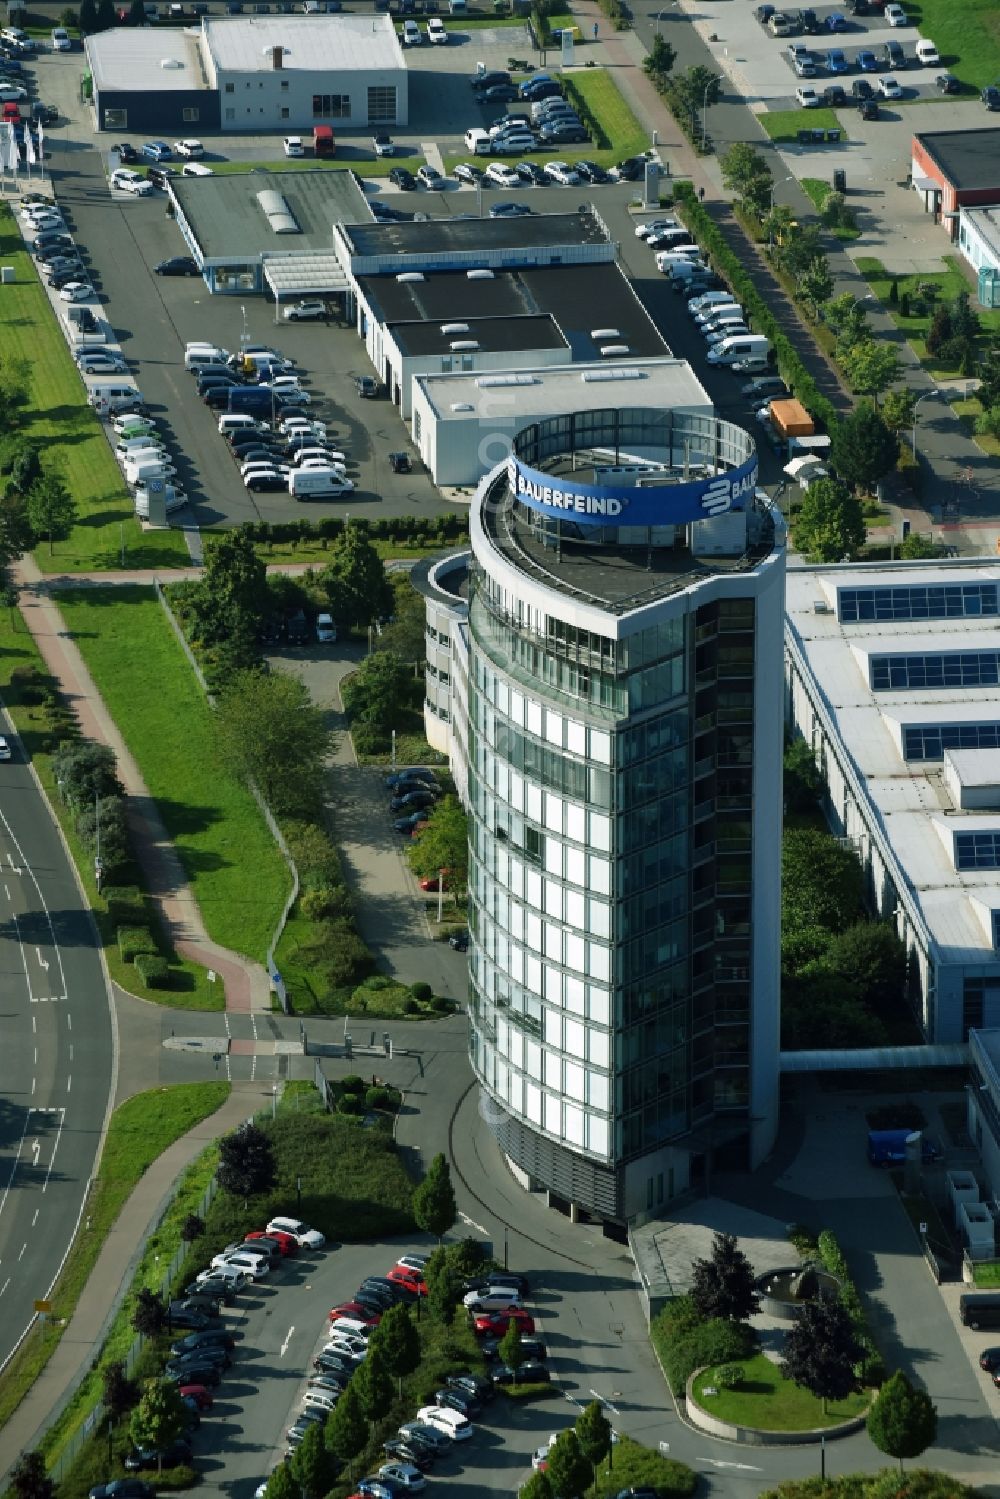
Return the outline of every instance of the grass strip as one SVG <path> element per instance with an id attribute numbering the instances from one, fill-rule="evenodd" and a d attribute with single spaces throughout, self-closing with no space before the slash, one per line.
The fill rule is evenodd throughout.
<path id="1" fill-rule="evenodd" d="M 209 935 L 218 943 L 262 961 L 291 884 L 288 870 L 252 796 L 216 762 L 211 711 L 152 589 L 109 587 L 59 593 L 60 608 L 103 698 L 153 796 L 193 888 Z"/>
<path id="2" fill-rule="evenodd" d="M 155 907 L 146 896 L 145 903 L 148 924 L 170 969 L 168 986 L 151 990 L 131 962 L 122 960 L 116 938 L 116 930 L 94 881 L 93 860 L 77 835 L 72 814 L 58 792 L 49 749 L 48 711 L 22 702 L 16 682 L 12 683 L 12 674 L 17 666 L 32 667 L 44 674 L 47 669 L 19 612 L 15 611 L 0 612 L 0 692 L 24 752 L 32 762 L 65 839 L 96 922 L 110 976 L 124 990 L 140 998 L 170 1007 L 208 1011 L 225 1008 L 221 984 L 209 984 L 205 967 L 179 956 L 173 949 L 167 934 L 161 929 Z"/>
<path id="3" fill-rule="evenodd" d="M 127 567 L 175 567 L 189 561 L 183 536 L 176 531 L 143 532 L 135 517 L 132 502 L 95 412 L 86 403 L 83 383 L 8 206 L 0 205 L 0 259 L 14 270 L 14 282 L 5 285 L 0 320 L 5 355 L 27 365 L 28 401 L 20 428 L 0 446 L 0 464 L 13 447 L 31 442 L 61 466 L 67 486 L 77 505 L 78 520 L 67 541 L 57 543 L 51 556 L 47 545 L 38 548 L 36 561 L 43 572 L 100 570 L 120 567 L 123 545 Z"/>
<path id="4" fill-rule="evenodd" d="M 810 199 L 818 213 L 822 213 L 826 200 L 833 190 L 829 182 L 811 177 L 801 178 L 799 184 Z M 827 228 L 827 232 L 843 242 L 851 242 L 860 238 L 861 232 L 857 226 L 840 225 Z"/>
<path id="5" fill-rule="evenodd" d="M 582 104 L 581 117 L 587 125 L 589 116 L 603 135 L 603 140 L 594 140 L 596 144 L 609 151 L 616 159 L 641 153 L 649 147 L 649 137 L 612 76 L 604 69 L 596 68 L 562 77 L 569 102 Z"/>
<path id="6" fill-rule="evenodd" d="M 77 1236 L 52 1295 L 53 1311 L 50 1321 L 37 1324 L 0 1377 L 0 1426 L 7 1421 L 52 1356 L 80 1299 L 106 1237 L 141 1177 L 162 1152 L 222 1105 L 229 1093 L 229 1083 L 213 1081 L 152 1090 L 127 1100 L 112 1115 L 101 1159 L 89 1200 L 85 1227 Z M 99 1377 L 92 1372 L 42 1443 L 47 1454 L 56 1455 L 84 1411 L 91 1407 L 99 1390 Z M 118 1337 L 119 1358 L 131 1342 L 131 1330 L 123 1342 Z M 113 1334 L 125 1314 L 120 1310 L 113 1326 Z M 200 1200 L 207 1178 L 194 1200 Z"/>
<path id="7" fill-rule="evenodd" d="M 798 131 L 808 129 L 839 130 L 844 135 L 843 126 L 832 109 L 825 107 L 803 109 L 767 111 L 757 116 L 759 123 L 771 139 L 777 143 L 798 143 Z"/>

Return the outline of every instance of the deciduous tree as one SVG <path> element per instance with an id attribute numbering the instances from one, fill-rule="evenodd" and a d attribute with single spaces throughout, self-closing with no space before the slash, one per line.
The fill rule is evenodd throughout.
<path id="1" fill-rule="evenodd" d="M 184 1243 L 193 1243 L 205 1233 L 205 1222 L 198 1214 L 191 1213 L 186 1216 L 180 1231 L 180 1237 Z"/>
<path id="2" fill-rule="evenodd" d="M 581 1452 L 594 1471 L 594 1480 L 596 1489 L 596 1471 L 599 1464 L 611 1450 L 612 1436 L 612 1429 L 600 1401 L 594 1400 L 585 1407 L 575 1421 L 575 1430 Z"/>
<path id="3" fill-rule="evenodd" d="M 828 303 L 825 309 L 825 320 L 837 337 L 838 343 L 838 356 L 858 342 L 869 337 L 866 310 L 862 302 L 849 293 L 845 293 Z"/>
<path id="4" fill-rule="evenodd" d="M 499 1343 L 497 1353 L 500 1362 L 512 1369 L 517 1369 L 525 1360 L 520 1329 L 516 1321 L 512 1319 Z"/>
<path id="5" fill-rule="evenodd" d="M 302 680 L 285 672 L 265 673 L 253 670 L 238 670 L 220 694 L 212 726 L 220 760 L 238 780 L 256 785 L 273 810 L 280 814 L 307 816 L 314 813 L 321 802 L 324 765 L 331 743 L 323 711 L 314 704 Z"/>
<path id="6" fill-rule="evenodd" d="M 546 1471 L 537 1471 L 532 1473 L 523 1485 L 518 1489 L 519 1499 L 553 1499 L 553 1490 Z"/>
<path id="7" fill-rule="evenodd" d="M 369 537 L 367 525 L 356 520 L 347 524 L 334 544 L 320 580 L 328 596 L 331 612 L 339 625 L 346 628 L 356 624 L 367 624 L 391 611 L 392 590 L 386 578 L 384 565 Z"/>
<path id="8" fill-rule="evenodd" d="M 352 720 L 368 727 L 376 733 L 387 735 L 396 722 L 401 708 L 406 700 L 406 687 L 411 675 L 395 652 L 379 650 L 368 656 L 353 675 L 343 686 L 344 701 Z"/>
<path id="9" fill-rule="evenodd" d="M 435 1320 L 446 1326 L 450 1325 L 461 1299 L 463 1284 L 445 1250 L 439 1247 L 425 1268 L 425 1278 L 428 1290 L 427 1303 L 431 1314 Z"/>
<path id="10" fill-rule="evenodd" d="M 103 1366 L 101 1371 L 102 1385 L 102 1401 L 106 1417 L 113 1422 L 118 1421 L 135 1406 L 139 1398 L 139 1390 L 137 1384 L 126 1376 L 125 1363 L 121 1360 L 113 1360 Z"/>
<path id="11" fill-rule="evenodd" d="M 834 934 L 824 960 L 825 967 L 854 983 L 862 1002 L 877 1014 L 883 1014 L 897 1004 L 906 984 L 907 961 L 906 948 L 889 922 L 862 921 Z"/>
<path id="12" fill-rule="evenodd" d="M 747 142 L 736 142 L 719 158 L 724 186 L 735 194 L 739 200 L 759 216 L 766 209 L 770 196 L 773 175 L 770 167 L 760 151 Z"/>
<path id="13" fill-rule="evenodd" d="M 146 1381 L 138 1404 L 131 1414 L 129 1430 L 132 1441 L 138 1448 L 155 1449 L 158 1454 L 158 1469 L 162 1468 L 160 1454 L 183 1434 L 187 1426 L 188 1412 L 176 1384 L 167 1379 L 157 1378 Z"/>
<path id="14" fill-rule="evenodd" d="M 814 318 L 819 318 L 822 309 L 831 296 L 833 288 L 833 280 L 828 261 L 824 255 L 813 259 L 799 272 L 797 283 L 800 295 L 807 304 Z"/>
<path id="15" fill-rule="evenodd" d="M 864 545 L 866 530 L 860 502 L 843 484 L 832 478 L 819 478 L 809 483 L 793 524 L 793 535 L 796 548 L 811 562 L 832 562 L 851 557 Z"/>
<path id="16" fill-rule="evenodd" d="M 856 489 L 871 490 L 881 478 L 895 467 L 899 452 L 899 441 L 879 410 L 867 402 L 861 402 L 854 410 L 835 425 L 831 435 L 830 459 L 839 476 Z"/>
<path id="17" fill-rule="evenodd" d="M 717 1232 L 713 1237 L 710 1258 L 695 1260 L 692 1273 L 691 1298 L 701 1317 L 706 1320 L 717 1318 L 743 1323 L 759 1310 L 759 1301 L 754 1286 L 754 1271 L 746 1255 L 739 1249 L 736 1236 Z"/>
<path id="18" fill-rule="evenodd" d="M 415 1371 L 419 1365 L 421 1354 L 420 1340 L 407 1307 L 398 1303 L 387 1310 L 384 1314 L 371 1342 L 381 1348 L 387 1369 L 397 1379 L 399 1396 L 402 1392 L 402 1379 Z"/>
<path id="19" fill-rule="evenodd" d="M 10 1488 L 16 1499 L 53 1499 L 55 1492 L 55 1486 L 48 1474 L 42 1454 L 38 1450 L 21 1454 L 10 1473 Z"/>
<path id="20" fill-rule="evenodd" d="M 226 644 L 228 669 L 253 665 L 259 658 L 256 639 L 261 620 L 268 611 L 269 602 L 265 564 L 257 554 L 252 539 L 245 528 L 227 532 L 207 551 L 204 576 L 194 595 L 193 604 L 201 638 L 207 645 Z"/>
<path id="21" fill-rule="evenodd" d="M 916 403 L 916 392 L 905 386 L 886 391 L 880 410 L 882 419 L 891 431 L 897 433 L 912 428 Z"/>
<path id="22" fill-rule="evenodd" d="M 929 1395 L 924 1391 L 913 1386 L 902 1371 L 898 1369 L 882 1386 L 867 1415 L 867 1432 L 874 1445 L 886 1455 L 898 1459 L 901 1473 L 904 1459 L 918 1457 L 935 1441 L 937 1433 L 937 1411 Z"/>
<path id="23" fill-rule="evenodd" d="M 583 1453 L 575 1430 L 571 1427 L 563 1431 L 549 1451 L 546 1473 L 554 1496 L 578 1496 L 586 1489 L 592 1479 L 592 1466 Z"/>
<path id="24" fill-rule="evenodd" d="M 245 1207 L 250 1196 L 269 1191 L 275 1182 L 275 1165 L 273 1151 L 269 1141 L 262 1131 L 253 1124 L 246 1124 L 239 1129 L 223 1137 L 219 1147 L 220 1157 L 216 1175 L 220 1186 L 233 1196 L 243 1198 Z"/>
<path id="25" fill-rule="evenodd" d="M 822 794 L 823 781 L 812 750 L 807 741 L 799 734 L 786 747 L 783 760 L 783 797 L 786 811 L 799 814 L 814 810 Z"/>
<path id="26" fill-rule="evenodd" d="M 871 396 L 876 403 L 879 395 L 884 392 L 900 378 L 900 363 L 897 351 L 891 344 L 871 338 L 867 338 L 853 345 L 840 356 L 845 373 L 853 389 L 860 394 Z"/>
<path id="27" fill-rule="evenodd" d="M 51 556 L 56 541 L 63 541 L 69 536 L 77 514 L 77 505 L 59 474 L 51 472 L 43 475 L 32 484 L 26 499 L 26 512 L 29 523 L 36 540 L 47 539 Z"/>
<path id="28" fill-rule="evenodd" d="M 855 1389 L 857 1382 L 854 1367 L 862 1356 L 863 1350 L 855 1335 L 848 1313 L 838 1300 L 818 1299 L 803 1304 L 798 1318 L 785 1336 L 782 1372 L 794 1383 L 808 1390 L 823 1402 L 824 1413 L 829 1399 L 843 1399 Z"/>
<path id="29" fill-rule="evenodd" d="M 643 70 L 652 81 L 661 87 L 672 70 L 676 61 L 676 49 L 657 31 L 652 45 L 643 62 Z"/>
<path id="30" fill-rule="evenodd" d="M 457 1215 L 457 1206 L 447 1161 L 443 1154 L 439 1153 L 433 1159 L 424 1178 L 413 1194 L 413 1215 L 420 1228 L 438 1238 L 439 1244 L 447 1231 L 454 1225 Z"/>
<path id="31" fill-rule="evenodd" d="M 267 1482 L 266 1493 L 266 1499 L 301 1499 L 301 1487 L 293 1475 L 289 1463 L 285 1460 L 273 1470 Z"/>
<path id="32" fill-rule="evenodd" d="M 813 828 L 790 828 L 784 833 L 782 863 L 782 929 L 789 934 L 817 927 L 831 933 L 843 931 L 858 920 L 864 891 L 864 877 L 856 855 L 825 833 Z"/>
<path id="33" fill-rule="evenodd" d="M 410 866 L 419 877 L 434 877 L 443 869 L 450 870 L 449 881 L 454 886 L 460 887 L 465 884 L 468 866 L 468 827 L 466 815 L 456 797 L 446 795 L 435 807 L 428 825 L 408 851 Z"/>
<path id="34" fill-rule="evenodd" d="M 124 791 L 117 774 L 117 764 L 114 752 L 110 747 L 90 740 L 79 740 L 62 745 L 53 758 L 53 770 L 60 790 L 64 798 L 70 805 L 78 807 L 91 805 L 96 798 L 123 797 Z"/>
<path id="35" fill-rule="evenodd" d="M 165 1329 L 167 1316 L 166 1308 L 161 1297 L 147 1287 L 140 1289 L 136 1296 L 132 1316 L 132 1328 L 143 1337 L 153 1338 Z"/>

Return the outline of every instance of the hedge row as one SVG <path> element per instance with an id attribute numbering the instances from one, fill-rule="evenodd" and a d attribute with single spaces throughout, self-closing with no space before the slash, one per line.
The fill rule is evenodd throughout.
<path id="1" fill-rule="evenodd" d="M 401 543 L 427 544 L 434 540 L 444 544 L 468 539 L 468 521 L 464 515 L 456 513 L 427 518 L 410 516 L 366 520 L 356 517 L 352 523 L 364 529 L 370 539 Z M 271 523 L 264 521 L 246 522 L 242 528 L 252 542 L 259 544 L 286 544 L 338 539 L 348 524 L 344 518 L 332 516 L 316 520 L 304 519 L 280 523 Z"/>
<path id="2" fill-rule="evenodd" d="M 725 279 L 736 297 L 749 315 L 755 330 L 769 337 L 779 373 L 795 396 L 817 421 L 829 430 L 837 423 L 837 414 L 832 404 L 820 391 L 788 337 L 781 331 L 776 318 L 736 254 L 729 246 L 719 228 L 695 195 L 693 187 L 687 183 L 676 183 L 674 197 L 684 222 L 704 250 L 710 255 L 713 266 Z"/>
<path id="3" fill-rule="evenodd" d="M 601 149 L 610 149 L 611 143 L 601 122 L 589 105 L 572 78 L 566 76 L 563 80 L 565 97 L 575 108 L 583 124 L 588 130 L 595 146 Z"/>
<path id="4" fill-rule="evenodd" d="M 651 1324 L 651 1335 L 672 1390 L 677 1397 L 683 1397 L 688 1379 L 698 1368 L 736 1362 L 752 1357 L 757 1347 L 756 1333 L 748 1323 L 733 1323 L 723 1319 L 702 1320 L 688 1296 L 674 1298 Z"/>
<path id="5" fill-rule="evenodd" d="M 865 1351 L 857 1371 L 860 1382 L 869 1388 L 881 1384 L 886 1375 L 886 1368 L 872 1337 L 863 1303 L 851 1276 L 846 1260 L 835 1236 L 828 1230 L 824 1230 L 818 1235 L 817 1248 L 823 1267 L 840 1281 L 839 1300 L 850 1316 L 855 1335 Z"/>

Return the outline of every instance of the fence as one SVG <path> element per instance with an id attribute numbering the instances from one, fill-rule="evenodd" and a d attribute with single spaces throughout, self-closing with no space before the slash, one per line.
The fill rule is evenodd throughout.
<path id="1" fill-rule="evenodd" d="M 278 995 L 285 1013 L 291 1013 L 289 1000 L 275 964 L 275 952 L 300 889 L 298 871 L 286 841 L 272 812 L 257 787 L 251 783 L 250 790 L 285 861 L 291 874 L 292 886 L 267 949 L 266 962 L 269 977 Z M 158 579 L 154 579 L 154 586 L 157 598 L 210 706 L 215 708 L 215 699 L 209 688 L 203 672 L 168 601 L 164 590 Z"/>
<path id="2" fill-rule="evenodd" d="M 65 1479 L 85 1444 L 101 1426 L 105 1414 L 103 1402 L 98 1400 L 81 1425 L 72 1435 L 50 1469 L 50 1476 L 57 1484 Z M 162 1296 L 168 1297 L 172 1282 L 190 1251 L 190 1245 L 181 1242 L 164 1271 L 158 1289 Z M 132 1377 L 147 1339 L 137 1333 L 124 1358 L 126 1376 Z M 131 1282 L 123 1282 L 100 1340 L 102 1344 L 113 1320 L 117 1315 L 125 1296 L 131 1288 Z M 217 1190 L 216 1178 L 212 1177 L 197 1208 L 197 1215 L 204 1218 Z M 173 1191 L 156 1221 L 149 1231 L 150 1236 L 160 1226 L 173 1200 Z"/>

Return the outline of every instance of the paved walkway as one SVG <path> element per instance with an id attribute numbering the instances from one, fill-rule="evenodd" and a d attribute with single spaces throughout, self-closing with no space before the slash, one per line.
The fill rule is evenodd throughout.
<path id="1" fill-rule="evenodd" d="M 116 756 L 118 773 L 128 797 L 128 819 L 134 853 L 166 934 L 179 955 L 216 971 L 224 984 L 227 1011 L 270 1010 L 270 982 L 263 966 L 210 940 L 191 886 L 153 798 L 136 763 L 102 699 L 78 649 L 70 637 L 56 605 L 33 559 L 25 556 L 13 569 L 24 619 L 54 680 L 74 711 L 84 736 L 111 747 Z"/>
<path id="2" fill-rule="evenodd" d="M 22 1452 L 32 1449 L 73 1395 L 98 1354 L 117 1309 L 130 1286 L 144 1244 L 160 1220 L 180 1175 L 210 1142 L 239 1126 L 270 1098 L 270 1086 L 235 1085 L 225 1103 L 166 1150 L 146 1172 L 127 1201 L 105 1241 L 74 1314 L 55 1351 L 24 1400 L 0 1431 L 0 1475 L 4 1475 Z"/>

